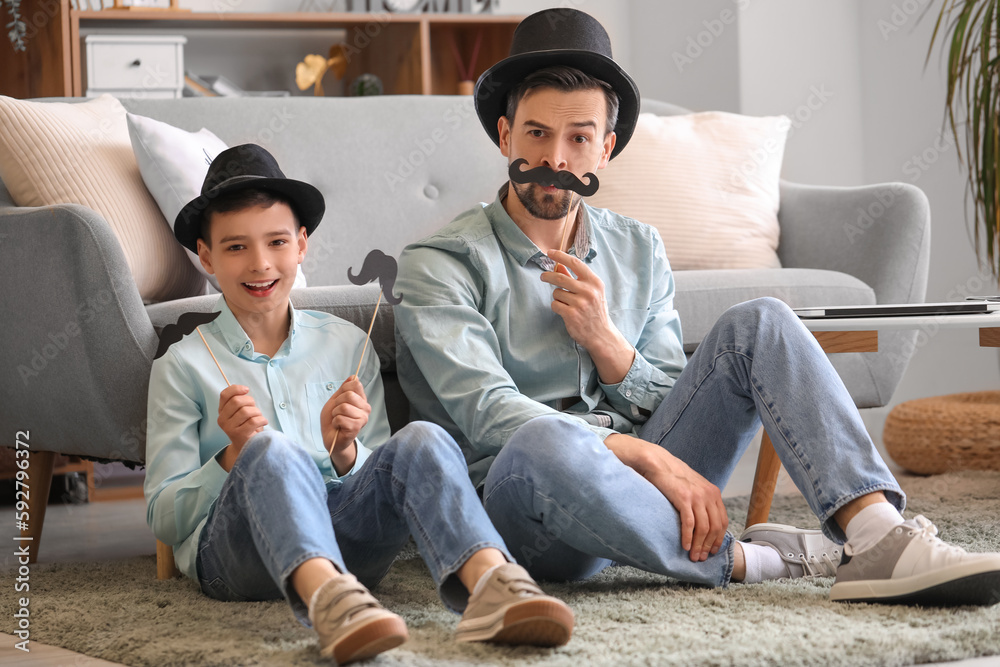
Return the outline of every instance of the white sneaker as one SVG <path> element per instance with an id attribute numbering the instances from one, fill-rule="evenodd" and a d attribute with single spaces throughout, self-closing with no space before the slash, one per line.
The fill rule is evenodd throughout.
<path id="1" fill-rule="evenodd" d="M 828 538 L 819 530 L 802 529 L 787 525 L 772 523 L 760 523 L 748 527 L 741 536 L 739 541 L 772 547 L 778 552 L 785 563 L 791 577 L 831 577 L 835 575 L 843 552 L 842 547 Z"/>
<path id="2" fill-rule="evenodd" d="M 918 516 L 897 526 L 871 548 L 855 554 L 848 543 L 845 547 L 845 555 L 830 593 L 830 599 L 835 601 L 915 604 L 935 606 L 990 605 L 1000 602 L 1000 553 L 969 553 L 960 547 L 949 545 L 936 537 L 937 528 L 923 516 Z"/>

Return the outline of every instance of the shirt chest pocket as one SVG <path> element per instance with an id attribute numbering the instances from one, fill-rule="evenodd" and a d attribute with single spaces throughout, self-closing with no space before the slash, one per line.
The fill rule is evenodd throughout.
<path id="1" fill-rule="evenodd" d="M 323 441 L 321 423 L 322 410 L 328 401 L 339 388 L 344 380 L 337 379 L 323 382 L 306 383 L 305 387 L 308 407 L 307 411 L 309 423 L 308 430 L 315 442 L 323 446 Z"/>
<path id="2" fill-rule="evenodd" d="M 638 342 L 648 317 L 649 309 L 619 309 L 610 311 L 609 315 L 614 324 L 630 344 L 635 346 Z"/>

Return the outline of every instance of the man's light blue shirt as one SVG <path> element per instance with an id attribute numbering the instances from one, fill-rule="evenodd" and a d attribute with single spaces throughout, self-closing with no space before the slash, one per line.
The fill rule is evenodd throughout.
<path id="1" fill-rule="evenodd" d="M 144 491 L 147 502 L 147 521 L 159 541 L 173 546 L 177 566 L 186 576 L 197 580 L 196 560 L 199 535 L 228 475 L 215 458 L 230 441 L 218 424 L 219 395 L 227 384 L 196 330 L 171 347 L 153 363 L 148 394 L 147 458 Z M 314 311 L 297 311 L 289 305 L 291 316 L 288 337 L 273 358 L 255 351 L 251 341 L 227 305 L 222 296 L 214 308 L 221 313 L 213 322 L 199 327 L 230 382 L 249 387 L 249 393 L 269 424 L 264 428 L 278 430 L 309 451 L 328 486 L 341 483 L 323 443 L 319 414 L 326 402 L 356 369 L 367 336 L 358 327 L 334 316 Z M 378 357 L 369 344 L 360 378 L 372 409 L 368 422 L 357 437 L 357 460 L 349 475 L 359 468 L 370 454 L 370 448 L 384 443 L 390 437 Z"/>
<path id="2" fill-rule="evenodd" d="M 407 247 L 400 257 L 397 290 L 404 300 L 394 308 L 397 344 L 397 372 L 417 417 L 445 426 L 464 449 L 474 485 L 480 486 L 496 454 L 517 429 L 533 417 L 562 412 L 567 418 L 583 421 L 603 439 L 614 432 L 633 433 L 666 396 L 685 364 L 679 316 L 673 306 L 674 280 L 658 232 L 650 226 L 603 209 L 581 205 L 577 222 L 584 227 L 570 253 L 576 255 L 581 238 L 589 242 L 583 259 L 603 281 L 611 320 L 636 351 L 633 364 L 620 384 L 603 384 L 587 351 L 569 336 L 562 318 L 551 310 L 553 286 L 541 281 L 543 253 L 512 220 L 502 205 L 505 188 L 494 202 L 468 210 L 437 233 Z"/>

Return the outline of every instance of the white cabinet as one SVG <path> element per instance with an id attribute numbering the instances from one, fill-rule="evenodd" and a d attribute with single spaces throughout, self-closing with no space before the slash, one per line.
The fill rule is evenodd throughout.
<path id="1" fill-rule="evenodd" d="M 183 49 L 187 39 L 183 36 L 139 35 L 86 35 L 85 40 L 85 96 L 93 97 L 106 93 L 123 97 L 169 98 L 182 96 L 184 84 L 184 62 Z"/>

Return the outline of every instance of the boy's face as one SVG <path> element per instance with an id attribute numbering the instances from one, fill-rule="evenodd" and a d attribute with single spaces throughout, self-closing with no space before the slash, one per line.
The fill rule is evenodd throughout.
<path id="1" fill-rule="evenodd" d="M 303 261 L 307 246 L 306 230 L 298 226 L 292 210 L 286 203 L 277 202 L 269 207 L 257 206 L 242 210 L 222 213 L 213 212 L 210 225 L 211 247 L 202 239 L 198 240 L 199 257 L 207 272 L 215 276 L 230 308 L 243 325 L 245 316 L 263 315 L 277 311 L 287 315 L 289 294 L 296 276 L 297 266 Z"/>
<path id="2" fill-rule="evenodd" d="M 613 132 L 605 134 L 607 114 L 605 94 L 599 89 L 564 92 L 550 88 L 540 88 L 531 91 L 519 101 L 512 124 L 503 115 L 498 121 L 501 151 L 510 164 L 520 157 L 528 160 L 524 170 L 544 165 L 556 171 L 568 170 L 579 178 L 606 166 L 617 137 Z M 512 184 L 517 198 L 529 214 L 538 219 L 553 220 L 565 217 L 577 195 L 571 191 L 534 184 Z"/>

